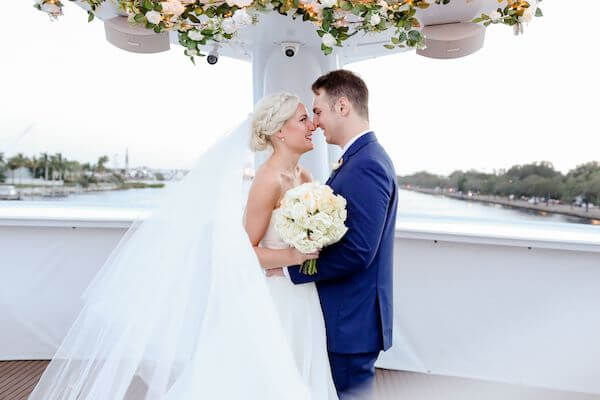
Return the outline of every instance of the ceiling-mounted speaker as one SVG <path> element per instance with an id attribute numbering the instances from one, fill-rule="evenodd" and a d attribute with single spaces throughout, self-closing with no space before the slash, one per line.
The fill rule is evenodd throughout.
<path id="1" fill-rule="evenodd" d="M 148 29 L 140 25 L 136 25 L 130 24 L 125 16 L 118 16 L 104 21 L 105 31 L 108 42 L 121 49 L 132 52 L 141 53 L 156 53 L 166 51 L 170 49 L 169 33 L 165 31 L 160 33 L 155 33 L 152 29 Z"/>
<path id="2" fill-rule="evenodd" d="M 417 50 L 417 54 L 430 58 L 449 59 L 463 57 L 471 54 L 477 51 L 483 47 L 485 33 L 485 29 L 482 25 L 470 22 L 454 23 L 424 26 L 422 33 L 425 37 L 426 48 L 422 50 Z"/>

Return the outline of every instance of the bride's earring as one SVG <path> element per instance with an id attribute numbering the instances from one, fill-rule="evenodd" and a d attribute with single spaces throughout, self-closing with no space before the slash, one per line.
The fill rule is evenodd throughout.
<path id="1" fill-rule="evenodd" d="M 282 137 L 280 138 L 283 143 L 285 140 L 285 139 L 286 138 Z"/>

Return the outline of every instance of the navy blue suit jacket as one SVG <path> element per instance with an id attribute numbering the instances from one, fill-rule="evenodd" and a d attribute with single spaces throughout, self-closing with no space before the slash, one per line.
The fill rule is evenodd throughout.
<path id="1" fill-rule="evenodd" d="M 392 345 L 393 252 L 397 205 L 397 187 L 395 171 L 391 160 L 371 131 L 356 140 L 344 154 L 341 166 L 334 171 L 327 182 L 336 194 L 342 195 L 347 201 L 348 216 L 346 225 L 349 229 L 341 241 L 322 250 L 317 262 L 317 273 L 311 276 L 301 273 L 298 266 L 290 267 L 288 271 L 293 282 L 299 284 L 314 281 L 318 290 L 326 327 L 328 352 L 354 354 L 386 350 Z"/>

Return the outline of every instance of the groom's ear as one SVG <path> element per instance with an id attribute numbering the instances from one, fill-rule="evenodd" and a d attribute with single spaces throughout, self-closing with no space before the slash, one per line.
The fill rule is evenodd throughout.
<path id="1" fill-rule="evenodd" d="M 343 96 L 339 98 L 337 103 L 336 108 L 338 108 L 338 112 L 344 117 L 349 115 L 351 108 L 351 104 L 347 97 Z"/>

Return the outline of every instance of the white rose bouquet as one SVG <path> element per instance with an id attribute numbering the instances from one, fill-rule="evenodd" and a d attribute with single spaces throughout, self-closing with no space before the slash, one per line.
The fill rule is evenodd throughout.
<path id="1" fill-rule="evenodd" d="M 314 182 L 310 182 L 289 190 L 285 194 L 275 216 L 275 228 L 285 242 L 305 254 L 312 253 L 339 241 L 348 230 L 344 223 L 347 217 L 346 201 L 341 195 L 335 195 L 329 186 Z M 301 272 L 311 275 L 316 273 L 316 260 L 308 260 L 301 266 Z"/>

